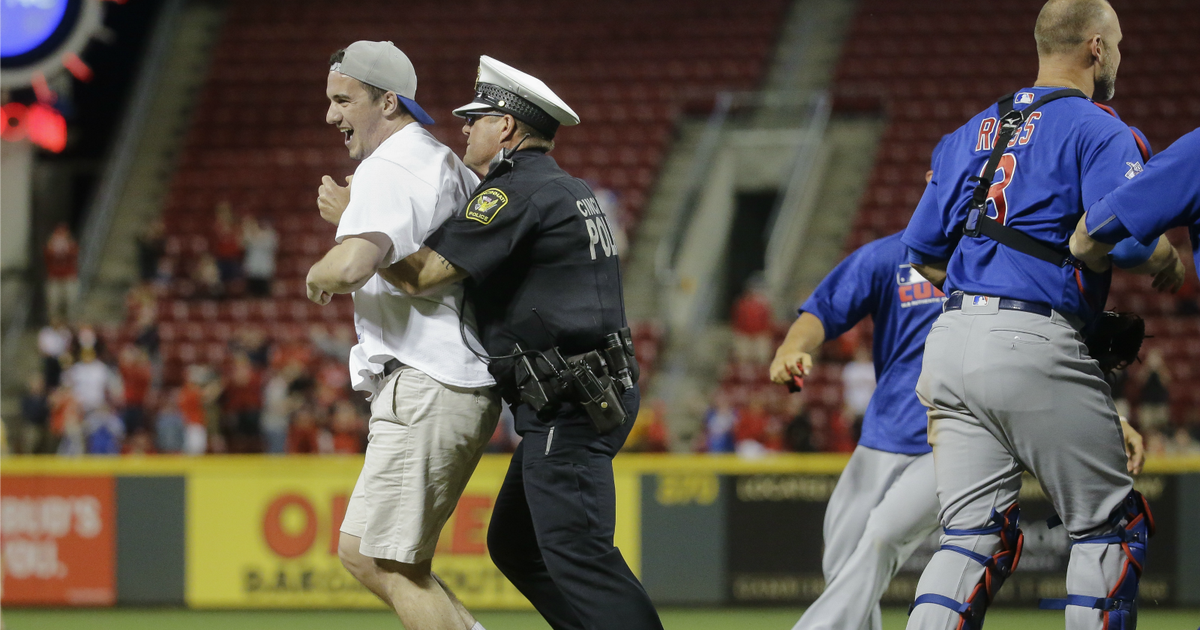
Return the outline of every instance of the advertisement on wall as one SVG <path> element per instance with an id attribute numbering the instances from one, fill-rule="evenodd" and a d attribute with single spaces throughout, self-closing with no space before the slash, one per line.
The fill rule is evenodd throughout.
<path id="1" fill-rule="evenodd" d="M 824 590 L 820 550 L 824 514 L 838 476 L 831 475 L 742 475 L 732 478 L 733 489 L 728 505 L 727 564 L 729 572 L 728 602 L 746 604 L 796 604 L 813 602 Z M 997 601 L 1034 605 L 1043 597 L 1066 597 L 1065 576 L 1071 545 L 1063 526 L 1051 527 L 1046 520 L 1055 513 L 1049 499 L 1035 479 L 1026 474 L 1020 496 L 1022 530 L 1026 539 L 1017 572 L 1006 581 Z M 1153 569 L 1140 581 L 1141 596 L 1163 602 L 1173 601 L 1177 596 L 1172 585 L 1176 570 L 1177 520 L 1176 477 L 1162 475 L 1142 475 L 1134 486 L 1150 500 L 1158 527 L 1150 560 Z M 884 604 L 907 604 L 912 601 L 921 572 L 940 545 L 937 532 L 927 538 L 900 569 L 883 597 Z"/>
<path id="2" fill-rule="evenodd" d="M 349 458 L 342 460 L 313 460 L 310 465 L 269 465 L 196 470 L 188 476 L 187 523 L 186 601 L 190 607 L 313 608 L 322 607 L 377 608 L 383 605 L 343 569 L 337 555 L 338 533 L 362 460 Z M 492 563 L 486 549 L 486 533 L 494 502 L 508 466 L 508 458 L 488 457 L 482 460 L 440 537 L 433 569 L 468 607 L 486 609 L 523 609 L 531 606 Z M 618 489 L 630 498 L 622 506 L 617 539 L 631 565 L 636 567 L 636 492 Z"/>
<path id="3" fill-rule="evenodd" d="M 112 605 L 115 601 L 115 571 L 114 550 L 115 520 L 114 481 L 111 477 L 26 476 L 5 475 L 0 490 L 0 550 L 3 566 L 3 595 L 0 601 L 5 605 Z"/>

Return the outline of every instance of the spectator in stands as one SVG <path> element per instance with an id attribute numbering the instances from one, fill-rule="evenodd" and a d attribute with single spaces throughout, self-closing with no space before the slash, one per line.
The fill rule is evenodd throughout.
<path id="1" fill-rule="evenodd" d="M 760 446 L 765 446 L 768 415 L 760 397 L 756 395 L 750 399 L 748 404 L 738 410 L 734 432 L 734 439 L 740 450 L 743 442 L 755 442 Z"/>
<path id="2" fill-rule="evenodd" d="M 785 408 L 790 419 L 785 427 L 784 434 L 785 445 L 787 450 L 797 452 L 811 452 L 821 450 L 813 444 L 813 429 L 808 409 L 804 402 L 804 397 L 799 395 L 788 396 Z"/>
<path id="3" fill-rule="evenodd" d="M 243 241 L 241 231 L 234 217 L 231 204 L 226 199 L 217 204 L 215 212 L 215 221 L 213 230 L 212 253 L 219 271 L 220 282 L 226 285 L 242 277 Z"/>
<path id="4" fill-rule="evenodd" d="M 153 281 L 159 270 L 159 263 L 165 252 L 166 239 L 165 234 L 165 227 L 162 218 L 157 218 L 146 226 L 144 230 L 138 234 L 136 243 L 139 272 L 140 279 L 144 282 Z"/>
<path id="5" fill-rule="evenodd" d="M 275 275 L 276 257 L 278 246 L 278 236 L 268 220 L 260 220 L 253 216 L 248 216 L 243 220 L 242 236 L 245 255 L 243 261 L 243 269 L 246 279 L 248 293 L 255 297 L 267 297 L 271 295 L 271 285 Z"/>
<path id="6" fill-rule="evenodd" d="M 50 322 L 39 331 L 37 340 L 38 348 L 42 361 L 42 372 L 46 387 L 53 388 L 59 385 L 62 368 L 62 359 L 70 350 L 73 343 L 73 334 L 61 317 L 55 315 L 50 317 Z"/>
<path id="7" fill-rule="evenodd" d="M 332 438 L 332 452 L 342 454 L 353 454 L 365 452 L 366 423 L 355 408 L 353 403 L 347 400 L 342 400 L 334 404 L 330 426 L 330 430 Z"/>
<path id="8" fill-rule="evenodd" d="M 861 429 L 861 423 L 876 386 L 875 369 L 872 361 L 870 349 L 861 344 L 855 351 L 854 360 L 844 366 L 842 373 L 843 389 L 843 398 L 847 420 L 851 423 L 851 431 L 855 433 Z"/>
<path id="9" fill-rule="evenodd" d="M 261 436 L 262 384 L 261 374 L 256 370 L 248 357 L 241 353 L 234 355 L 222 395 L 222 406 L 223 420 L 221 424 L 225 427 L 230 451 L 236 453 L 262 452 Z"/>
<path id="10" fill-rule="evenodd" d="M 282 454 L 287 452 L 288 424 L 289 416 L 296 404 L 291 392 L 292 383 L 298 379 L 304 367 L 297 363 L 291 363 L 275 373 L 268 381 L 263 390 L 263 408 L 260 422 L 265 453 Z"/>
<path id="11" fill-rule="evenodd" d="M 735 448 L 734 428 L 737 423 L 737 415 L 727 395 L 719 392 L 714 402 L 714 406 L 706 413 L 705 424 L 706 442 L 703 449 L 710 453 L 724 453 L 733 452 Z"/>
<path id="12" fill-rule="evenodd" d="M 126 435 L 131 435 L 144 427 L 146 400 L 150 390 L 152 378 L 151 364 L 148 356 L 143 349 L 130 343 L 122 349 L 118 364 L 123 389 L 124 407 L 122 415 Z"/>
<path id="13" fill-rule="evenodd" d="M 155 435 L 157 450 L 161 453 L 179 453 L 184 450 L 185 438 L 185 421 L 183 413 L 180 407 L 180 389 L 171 389 L 167 395 L 165 404 L 159 409 L 155 423 Z"/>
<path id="14" fill-rule="evenodd" d="M 107 404 L 114 379 L 112 371 L 107 365 L 98 359 L 95 349 L 84 347 L 80 352 L 80 361 L 71 366 L 63 375 L 63 381 L 69 385 L 82 413 L 86 414 Z"/>
<path id="15" fill-rule="evenodd" d="M 305 404 L 296 409 L 292 416 L 287 439 L 287 452 L 291 454 L 314 454 L 320 452 L 321 430 L 318 424 L 318 418 L 315 409 L 310 405 Z"/>
<path id="16" fill-rule="evenodd" d="M 1195 441 L 1187 428 L 1183 426 L 1176 427 L 1171 439 L 1166 445 L 1166 453 L 1171 455 L 1180 456 L 1185 456 L 1200 455 L 1200 444 Z"/>
<path id="17" fill-rule="evenodd" d="M 73 320 L 78 291 L 78 246 L 66 223 L 61 221 L 56 226 L 50 236 L 44 249 L 44 259 L 46 271 L 46 294 L 47 310 L 51 317 L 60 317 L 68 321 Z"/>
<path id="18" fill-rule="evenodd" d="M 149 431 L 142 429 L 127 437 L 121 451 L 122 455 L 143 455 L 156 453 L 153 440 Z"/>
<path id="19" fill-rule="evenodd" d="M 1148 447 L 1153 448 L 1159 445 L 1171 431 L 1170 426 L 1170 398 L 1168 388 L 1172 379 L 1160 349 L 1154 348 L 1149 351 L 1144 367 L 1137 376 L 1140 383 L 1140 396 L 1138 410 L 1138 419 Z"/>
<path id="20" fill-rule="evenodd" d="M 770 303 L 764 292 L 763 281 L 759 275 L 748 280 L 744 291 L 734 304 L 731 320 L 734 337 L 734 353 L 737 361 L 757 365 L 768 363 L 772 355 L 774 328 L 774 319 Z"/>
<path id="21" fill-rule="evenodd" d="M 86 436 L 83 419 L 79 412 L 78 406 L 67 407 L 67 412 L 63 417 L 62 430 L 58 437 L 57 450 L 58 455 L 71 457 L 84 455 L 86 451 Z"/>
<path id="22" fill-rule="evenodd" d="M 667 452 L 669 446 L 667 429 L 663 418 L 664 412 L 662 400 L 656 400 L 652 402 L 644 402 L 639 409 L 636 421 L 627 438 L 621 450 L 629 452 Z"/>
<path id="23" fill-rule="evenodd" d="M 230 354 L 241 353 L 246 355 L 255 367 L 261 370 L 269 367 L 271 346 L 270 341 L 262 328 L 255 326 L 245 326 L 238 329 L 230 343 Z"/>
<path id="24" fill-rule="evenodd" d="M 120 454 L 125 433 L 122 421 L 109 405 L 103 405 L 88 413 L 84 422 L 84 433 L 86 437 L 87 449 L 87 454 L 104 455 L 115 455 Z"/>
<path id="25" fill-rule="evenodd" d="M 186 455 L 202 455 L 208 450 L 208 428 L 205 409 L 205 392 L 203 386 L 206 379 L 202 371 L 195 369 L 199 366 L 191 366 L 188 370 L 188 378 L 180 392 L 179 405 L 185 424 L 183 450 Z"/>
<path id="26" fill-rule="evenodd" d="M 43 451 L 43 446 L 46 439 L 50 410 L 45 380 L 41 374 L 34 374 L 29 380 L 21 399 L 21 414 L 24 420 L 24 426 L 20 439 L 14 438 L 22 452 L 29 453 L 39 453 Z"/>
<path id="27" fill-rule="evenodd" d="M 50 411 L 49 428 L 49 436 L 44 446 L 46 452 L 59 452 L 62 440 L 67 436 L 69 427 L 80 428 L 82 421 L 82 415 L 69 384 L 64 384 L 49 393 L 48 399 Z M 80 449 L 82 449 L 82 441 L 80 440 Z"/>
<path id="28" fill-rule="evenodd" d="M 199 255 L 192 269 L 192 279 L 196 286 L 196 296 L 202 298 L 212 298 L 217 299 L 225 296 L 225 286 L 222 280 L 222 275 L 217 260 L 210 254 L 206 252 Z"/>
<path id="29" fill-rule="evenodd" d="M 309 341 L 326 356 L 344 364 L 349 359 L 351 351 L 355 344 L 356 340 L 348 327 L 338 326 L 334 328 L 334 334 L 330 334 L 323 324 L 312 324 L 309 329 Z M 342 371 L 345 372 L 344 365 Z"/>

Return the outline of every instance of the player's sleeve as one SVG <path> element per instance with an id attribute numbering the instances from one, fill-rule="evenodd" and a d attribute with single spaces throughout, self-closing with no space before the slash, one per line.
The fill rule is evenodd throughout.
<path id="1" fill-rule="evenodd" d="M 945 261 L 951 257 L 961 237 L 961 231 L 950 225 L 950 218 L 948 213 L 944 211 L 935 171 L 935 177 L 927 186 L 904 232 L 901 240 L 908 249 L 909 263 L 927 264 Z"/>
<path id="2" fill-rule="evenodd" d="M 437 190 L 402 167 L 385 159 L 369 159 L 362 162 L 356 170 L 349 203 L 339 222 L 336 237 L 338 244 L 346 237 L 384 235 L 391 246 L 390 252 L 381 261 L 380 266 L 388 266 L 416 252 L 430 229 L 436 213 Z"/>
<path id="3" fill-rule="evenodd" d="M 1138 146 L 1138 137 L 1118 119 L 1109 116 L 1095 115 L 1081 124 L 1082 153 L 1081 158 L 1081 187 L 1083 206 L 1089 208 L 1104 196 L 1127 184 L 1143 170 L 1142 154 Z M 1134 267 L 1148 260 L 1154 251 L 1153 243 L 1146 245 L 1131 239 L 1126 239 L 1118 242 L 1112 252 L 1113 260 L 1117 266 L 1125 268 Z"/>
<path id="4" fill-rule="evenodd" d="M 465 211 L 449 219 L 426 240 L 426 245 L 477 281 L 482 281 L 493 273 L 539 225 L 541 215 L 526 197 L 494 187 L 480 192 L 468 202 Z"/>
<path id="5" fill-rule="evenodd" d="M 1108 243 L 1123 235 L 1130 235 L 1138 241 L 1152 246 L 1158 237 L 1172 227 L 1200 224 L 1200 128 L 1187 134 L 1156 156 L 1146 166 L 1144 171 L 1127 184 L 1106 195 L 1089 208 L 1086 225 L 1093 238 Z"/>
<path id="6" fill-rule="evenodd" d="M 826 339 L 839 337 L 868 315 L 875 311 L 879 300 L 879 292 L 877 288 L 877 277 L 883 267 L 891 268 L 895 265 L 885 265 L 889 261 L 881 259 L 878 255 L 880 248 L 876 241 L 863 246 L 837 265 L 799 309 L 801 313 L 807 312 L 817 317 L 824 327 Z"/>

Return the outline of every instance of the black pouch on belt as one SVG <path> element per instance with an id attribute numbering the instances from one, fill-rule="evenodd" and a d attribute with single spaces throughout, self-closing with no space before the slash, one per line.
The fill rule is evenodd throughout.
<path id="1" fill-rule="evenodd" d="M 627 414 L 615 381 L 609 374 L 604 358 L 596 350 L 580 355 L 570 357 L 566 360 L 572 394 L 571 400 L 582 408 L 588 415 L 596 431 L 601 435 L 608 434 L 625 423 L 627 419 Z"/>

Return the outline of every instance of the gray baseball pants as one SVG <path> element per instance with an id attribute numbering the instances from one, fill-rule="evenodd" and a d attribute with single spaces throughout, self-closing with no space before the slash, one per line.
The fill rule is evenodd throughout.
<path id="1" fill-rule="evenodd" d="M 860 446 L 853 453 L 830 498 L 824 521 L 823 571 L 826 582 L 826 589 L 795 625 L 793 630 L 878 630 L 882 629 L 879 601 L 895 573 L 927 536 L 936 530 L 938 509 L 932 454 L 910 455 L 886 452 Z"/>
<path id="2" fill-rule="evenodd" d="M 1039 480 L 1073 540 L 1117 531 L 1108 519 L 1132 489 L 1117 412 L 1097 363 L 1089 358 L 1077 326 L 1057 312 L 1049 316 L 998 309 L 998 298 L 978 307 L 967 294 L 962 310 L 946 312 L 935 322 L 928 337 L 917 392 L 930 415 L 929 439 L 933 446 L 941 524 L 944 529 L 979 529 L 989 527 L 993 510 L 1002 512 L 1017 500 L 1023 471 L 1029 471 Z M 1124 558 L 1120 545 L 1080 544 L 1072 547 L 1065 584 L 1069 593 L 1103 598 L 1118 581 Z M 967 556 L 942 549 L 934 555 L 919 581 L 917 594 L 935 593 L 963 603 L 983 577 L 984 567 Z M 946 607 L 928 603 L 914 607 L 907 628 L 924 630 L 957 628 L 961 616 Z M 991 557 L 1000 548 L 997 534 L 958 536 L 942 535 L 941 542 Z M 1067 630 L 1101 630 L 1103 612 L 1069 605 L 1066 610 Z"/>

